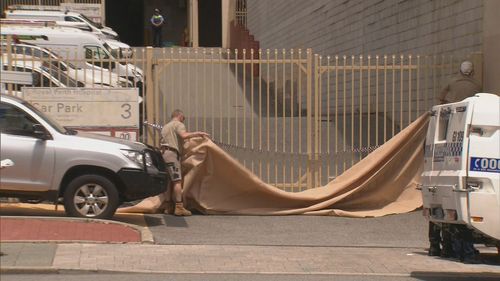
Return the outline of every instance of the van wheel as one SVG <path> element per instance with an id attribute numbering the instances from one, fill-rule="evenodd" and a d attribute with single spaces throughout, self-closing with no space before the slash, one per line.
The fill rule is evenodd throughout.
<path id="1" fill-rule="evenodd" d="M 91 174 L 93 175 L 84 175 L 77 177 L 70 182 L 64 193 L 64 205 L 67 216 L 104 219 L 108 219 L 113 216 L 119 204 L 119 196 L 115 186 L 108 178 L 98 175 Z"/>

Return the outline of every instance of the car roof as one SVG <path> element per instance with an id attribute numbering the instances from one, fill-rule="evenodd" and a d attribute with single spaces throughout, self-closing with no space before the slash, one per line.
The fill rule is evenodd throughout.
<path id="1" fill-rule="evenodd" d="M 81 13 L 67 11 L 55 10 L 28 10 L 18 9 L 9 10 L 6 14 L 16 14 L 14 13 L 21 14 L 37 14 L 51 16 L 63 16 L 67 15 L 74 16 L 79 16 L 80 14 Z"/>
<path id="2" fill-rule="evenodd" d="M 53 35 L 68 36 L 82 38 L 86 38 L 87 40 L 98 41 L 103 42 L 98 36 L 92 33 L 80 30 L 81 29 L 71 27 L 55 26 L 56 27 L 28 26 L 2 26 L 0 31 L 2 35 L 11 35 L 42 36 L 55 36 Z"/>
<path id="3" fill-rule="evenodd" d="M 44 31 L 47 33 L 67 33 L 69 34 L 78 33 L 79 37 L 82 34 L 90 34 L 79 29 L 76 29 L 72 27 L 56 26 L 47 26 L 49 27 L 42 26 L 38 26 L 16 25 L 4 25 L 6 26 L 2 26 L 2 33 L 3 35 L 5 30 L 16 30 L 31 31 L 35 31 L 40 32 L 40 30 Z"/>

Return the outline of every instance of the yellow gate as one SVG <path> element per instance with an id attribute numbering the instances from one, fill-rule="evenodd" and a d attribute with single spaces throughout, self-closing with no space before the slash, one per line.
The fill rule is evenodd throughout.
<path id="1" fill-rule="evenodd" d="M 264 181 L 289 191 L 298 191 L 322 185 L 340 174 L 385 142 L 430 108 L 449 77 L 458 67 L 460 60 L 451 56 L 322 56 L 313 54 L 312 49 L 272 50 L 245 50 L 173 48 L 154 49 L 149 47 L 146 51 L 146 94 L 147 122 L 161 124 L 168 122 L 170 114 L 174 109 L 182 109 L 187 116 L 186 123 L 189 130 L 202 130 L 210 133 L 214 141 Z M 152 128 L 148 128 L 144 139 L 152 144 L 158 144 L 160 134 Z M 476 63 L 480 62 L 479 56 L 472 56 Z"/>

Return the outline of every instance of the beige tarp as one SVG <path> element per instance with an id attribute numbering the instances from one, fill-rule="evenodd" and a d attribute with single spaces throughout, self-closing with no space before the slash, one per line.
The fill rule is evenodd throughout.
<path id="1" fill-rule="evenodd" d="M 184 178 L 184 197 L 187 208 L 197 210 L 205 214 L 283 215 L 302 214 L 327 215 L 358 217 L 380 216 L 407 212 L 417 209 L 422 205 L 421 194 L 416 188 L 423 163 L 423 145 L 429 116 L 424 115 L 354 166 L 324 186 L 296 193 L 283 191 L 265 183 L 211 141 L 198 139 L 189 141 L 185 146 L 186 155 L 183 162 Z M 157 196 L 144 200 L 135 206 L 121 209 L 118 212 L 133 212 L 154 213 L 158 209 L 161 198 Z"/>

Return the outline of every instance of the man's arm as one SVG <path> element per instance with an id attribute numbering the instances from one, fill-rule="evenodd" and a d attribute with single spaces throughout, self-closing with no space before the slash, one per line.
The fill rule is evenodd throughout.
<path id="1" fill-rule="evenodd" d="M 447 101 L 446 97 L 450 89 L 450 85 L 448 84 L 441 92 L 439 98 L 438 96 L 438 101 L 440 104 L 444 104 L 448 102 Z"/>

